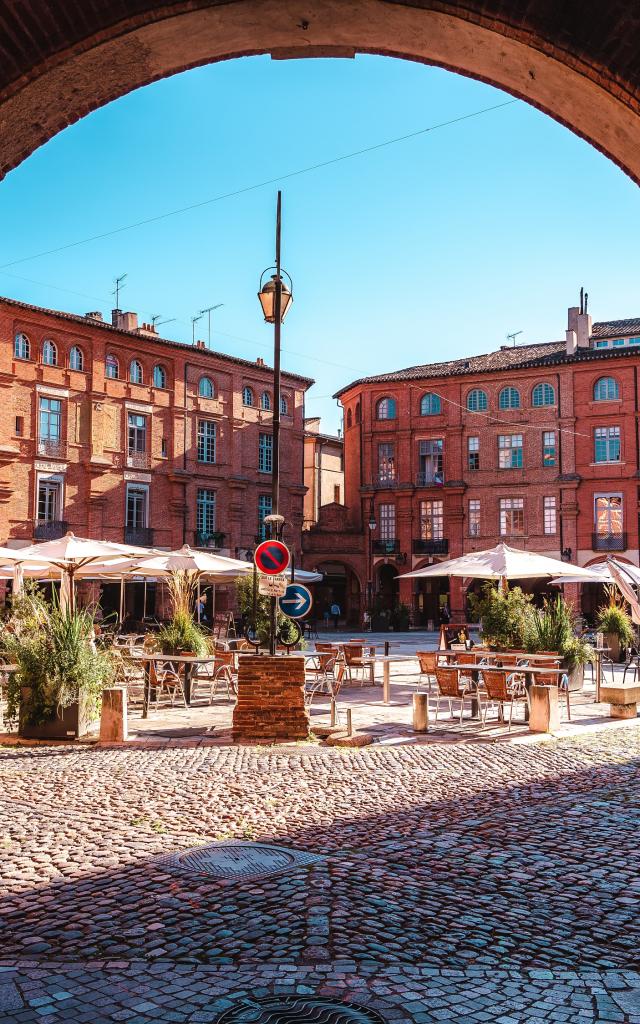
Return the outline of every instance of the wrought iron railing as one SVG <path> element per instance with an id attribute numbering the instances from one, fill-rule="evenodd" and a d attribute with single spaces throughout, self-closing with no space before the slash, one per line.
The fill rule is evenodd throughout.
<path id="1" fill-rule="evenodd" d="M 416 479 L 416 486 L 422 487 L 425 486 L 444 486 L 444 477 L 443 472 L 429 471 L 427 472 L 418 472 Z"/>
<path id="2" fill-rule="evenodd" d="M 398 553 L 400 550 L 400 540 L 374 540 L 372 544 L 372 549 L 374 554 L 385 554 L 389 555 Z"/>
<path id="3" fill-rule="evenodd" d="M 599 551 L 622 551 L 627 549 L 627 533 L 606 534 L 594 533 L 592 536 L 592 550 Z"/>
<path id="4" fill-rule="evenodd" d="M 194 536 L 194 546 L 200 548 L 213 548 L 217 549 L 222 547 L 224 542 L 225 534 L 217 531 L 211 532 L 195 531 Z"/>
<path id="5" fill-rule="evenodd" d="M 68 532 L 69 526 L 67 521 L 58 520 L 38 521 L 34 527 L 34 540 L 41 541 L 54 540 L 63 537 Z"/>
<path id="6" fill-rule="evenodd" d="M 443 538 L 439 539 L 415 539 L 413 542 L 413 553 L 418 554 L 441 555 L 448 554 L 449 547 L 449 543 L 448 539 Z"/>
<path id="7" fill-rule="evenodd" d="M 152 546 L 154 532 L 152 528 L 144 527 L 125 527 L 124 536 L 125 543 L 140 546 Z"/>
<path id="8" fill-rule="evenodd" d="M 57 439 L 39 438 L 37 442 L 37 450 L 39 455 L 51 458 L 67 459 L 67 442 Z"/>
<path id="9" fill-rule="evenodd" d="M 127 456 L 127 467 L 129 468 L 141 470 L 149 469 L 151 464 L 150 455 L 146 452 L 132 451 L 128 451 Z"/>

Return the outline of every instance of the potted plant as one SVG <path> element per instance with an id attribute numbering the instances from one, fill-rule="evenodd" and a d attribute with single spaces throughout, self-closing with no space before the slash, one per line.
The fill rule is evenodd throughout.
<path id="1" fill-rule="evenodd" d="M 528 634 L 526 638 L 526 649 L 533 653 L 539 651 L 556 652 L 563 657 L 563 667 L 569 675 L 569 690 L 582 690 L 584 679 L 584 665 L 594 660 L 593 650 L 589 644 L 576 635 L 576 625 L 574 612 L 560 594 L 554 597 L 545 599 L 542 609 L 535 611 L 528 624 Z"/>
<path id="2" fill-rule="evenodd" d="M 391 625 L 394 631 L 406 632 L 409 628 L 410 616 L 410 608 L 404 603 L 400 602 L 394 606 L 391 615 Z"/>
<path id="3" fill-rule="evenodd" d="M 634 640 L 634 632 L 631 619 L 615 587 L 605 587 L 605 592 L 608 598 L 608 603 L 604 605 L 598 610 L 597 623 L 596 629 L 605 635 L 605 645 L 610 648 L 611 659 L 615 662 L 621 661 L 621 651 L 631 646 Z"/>
<path id="4" fill-rule="evenodd" d="M 114 665 L 109 652 L 95 648 L 93 615 L 89 609 L 63 608 L 56 602 L 48 604 L 37 589 L 27 584 L 24 592 L 14 600 L 12 614 L 5 627 L 2 639 L 5 650 L 17 666 L 17 671 L 9 675 L 7 702 L 7 717 L 18 717 L 20 735 L 27 738 L 56 739 L 77 738 L 89 732 L 98 718 L 102 691 L 113 679 Z"/>
<path id="5" fill-rule="evenodd" d="M 497 587 L 489 581 L 484 585 L 481 595 L 469 594 L 469 601 L 472 617 L 481 624 L 483 641 L 491 648 L 502 649 L 524 649 L 532 617 L 534 613 L 531 596 L 524 593 L 520 587 Z"/>
<path id="6" fill-rule="evenodd" d="M 192 611 L 197 597 L 197 575 L 191 571 L 180 570 L 171 573 L 167 579 L 172 611 L 172 619 L 160 628 L 157 638 L 158 646 L 163 654 L 184 655 L 204 655 L 207 651 L 206 638 L 194 620 Z"/>

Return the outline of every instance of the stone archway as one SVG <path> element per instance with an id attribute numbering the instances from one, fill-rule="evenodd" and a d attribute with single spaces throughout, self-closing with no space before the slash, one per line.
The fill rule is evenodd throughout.
<path id="1" fill-rule="evenodd" d="M 331 560 L 314 562 L 314 569 L 323 574 L 323 581 L 314 585 L 314 611 L 316 620 L 321 623 L 327 620 L 326 612 L 329 612 L 329 621 L 333 622 L 330 615 L 331 606 L 335 603 L 340 607 L 341 613 L 340 619 L 346 626 L 359 626 L 361 617 L 362 594 L 361 581 L 351 565 L 337 557 Z"/>
<path id="2" fill-rule="evenodd" d="M 439 0 L 183 0 L 121 0 L 95 0 L 90 6 L 80 0 L 26 0 L 18 5 L 3 5 L 0 47 L 0 174 L 5 174 L 56 133 L 94 109 L 138 87 L 189 68 L 242 55 L 270 53 L 276 58 L 353 55 L 360 51 L 400 57 L 440 66 L 494 84 L 540 108 L 600 149 L 632 177 L 640 182 L 640 63 L 640 23 L 625 0 L 585 0 L 578 18 L 572 5 L 550 4 L 541 0 Z"/>

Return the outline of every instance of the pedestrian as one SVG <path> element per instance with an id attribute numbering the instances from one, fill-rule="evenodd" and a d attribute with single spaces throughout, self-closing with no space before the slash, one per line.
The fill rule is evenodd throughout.
<path id="1" fill-rule="evenodd" d="M 450 622 L 450 612 L 446 598 L 441 608 L 440 614 L 441 622 L 446 625 Z"/>
<path id="2" fill-rule="evenodd" d="M 331 607 L 331 614 L 334 620 L 334 627 L 337 631 L 339 627 L 339 621 L 341 613 L 340 607 L 338 603 L 334 601 Z"/>

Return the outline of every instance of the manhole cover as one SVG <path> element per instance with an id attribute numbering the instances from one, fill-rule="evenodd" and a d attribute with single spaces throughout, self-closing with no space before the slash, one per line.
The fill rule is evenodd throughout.
<path id="1" fill-rule="evenodd" d="M 225 841 L 162 857 L 160 861 L 165 867 L 186 872 L 210 876 L 223 880 L 236 880 L 241 881 L 258 879 L 270 876 L 300 867 L 312 865 L 320 861 L 320 857 L 295 850 L 266 844 L 238 841 Z"/>
<path id="2" fill-rule="evenodd" d="M 352 1003 L 344 1003 L 329 998 L 290 996 L 276 996 L 252 1000 L 246 999 L 240 1003 L 226 1010 L 217 1019 L 216 1024 L 302 1024 L 307 1021 L 313 1024 L 384 1024 L 383 1018 L 374 1010 Z"/>

